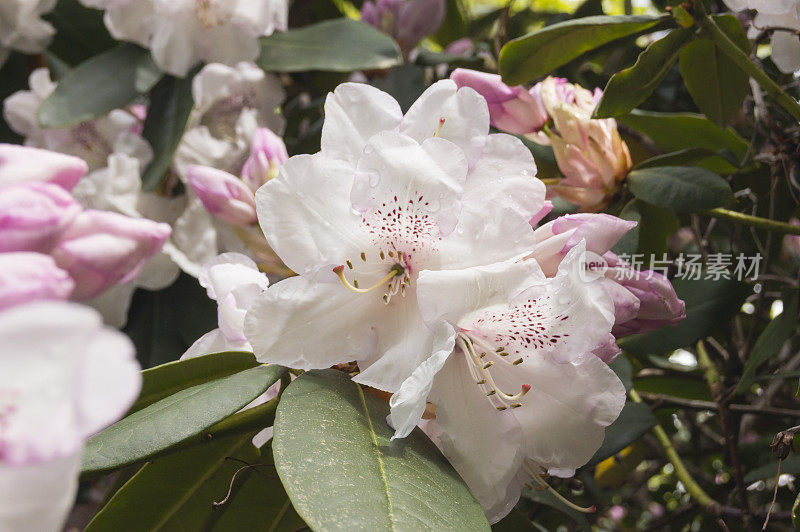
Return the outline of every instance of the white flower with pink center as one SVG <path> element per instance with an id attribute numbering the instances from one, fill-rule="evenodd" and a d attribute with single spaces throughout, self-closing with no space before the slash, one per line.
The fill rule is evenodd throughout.
<path id="1" fill-rule="evenodd" d="M 281 168 L 279 175 L 264 185 L 256 195 L 259 220 L 268 242 L 288 267 L 300 275 L 272 285 L 248 310 L 244 330 L 259 360 L 304 369 L 325 367 L 357 359 L 361 371 L 356 381 L 393 392 L 438 345 L 440 340 L 422 321 L 417 302 L 417 280 L 422 270 L 452 269 L 493 263 L 524 254 L 536 244 L 528 221 L 544 206 L 544 185 L 534 177 L 536 168 L 530 153 L 518 139 L 504 134 L 489 135 L 489 117 L 486 101 L 471 88 L 459 89 L 449 79 L 432 85 L 403 116 L 397 101 L 371 86 L 345 83 L 327 98 L 320 153 L 291 157 Z"/>

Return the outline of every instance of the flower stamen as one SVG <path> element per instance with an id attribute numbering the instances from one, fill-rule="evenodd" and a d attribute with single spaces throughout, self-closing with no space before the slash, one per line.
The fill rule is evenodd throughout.
<path id="1" fill-rule="evenodd" d="M 437 128 L 434 134 L 434 137 L 439 137 L 440 134 L 445 123 L 445 118 L 441 117 L 439 120 Z"/>
<path id="2" fill-rule="evenodd" d="M 500 390 L 488 370 L 494 365 L 494 361 L 483 362 L 488 353 L 499 354 L 496 350 L 486 345 L 480 340 L 460 331 L 456 338 L 457 343 L 469 362 L 468 366 L 475 381 L 481 388 L 487 397 L 495 400 L 500 404 L 494 404 L 498 411 L 502 411 L 508 408 L 517 408 L 523 405 L 518 401 L 530 391 L 531 385 L 523 384 L 519 393 L 509 394 Z M 475 348 L 476 344 L 482 348 L 489 347 L 486 351 L 478 353 Z"/>
<path id="3" fill-rule="evenodd" d="M 550 492 L 559 500 L 575 511 L 583 513 L 593 513 L 597 511 L 597 508 L 593 505 L 589 507 L 581 507 L 570 501 L 563 496 L 543 479 L 540 474 L 535 471 L 535 467 L 531 465 L 529 461 L 526 458 L 523 462 L 526 469 L 536 483 L 540 486 L 542 490 L 546 490 Z"/>

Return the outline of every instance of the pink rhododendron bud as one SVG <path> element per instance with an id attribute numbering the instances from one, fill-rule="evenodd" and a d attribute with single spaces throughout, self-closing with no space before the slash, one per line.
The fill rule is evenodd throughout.
<path id="1" fill-rule="evenodd" d="M 83 300 L 95 297 L 114 285 L 128 282 L 138 275 L 147 260 L 160 251 L 172 231 L 169 225 L 145 219 L 133 218 L 111 212 L 87 210 L 78 216 L 51 253 L 59 266 L 67 271 L 76 282 L 76 288 L 72 298 L 76 300 Z"/>
<path id="2" fill-rule="evenodd" d="M 489 109 L 491 125 L 500 130 L 516 134 L 524 134 L 538 132 L 546 123 L 548 119 L 548 114 L 540 95 L 540 90 L 538 85 L 529 91 L 520 86 L 510 87 L 503 83 L 499 75 L 458 68 L 452 72 L 451 78 L 460 87 L 466 86 L 475 90 L 486 99 Z"/>
<path id="3" fill-rule="evenodd" d="M 551 276 L 555 274 L 562 260 L 571 249 L 584 239 L 586 243 L 586 250 L 600 256 L 609 251 L 625 233 L 636 226 L 636 222 L 624 220 L 607 214 L 594 214 L 587 213 L 562 216 L 540 227 L 534 231 L 536 245 L 529 257 L 537 261 L 546 275 Z"/>
<path id="4" fill-rule="evenodd" d="M 225 171 L 203 166 L 193 165 L 187 168 L 188 182 L 193 191 L 201 201 L 208 212 L 227 223 L 237 226 L 246 226 L 257 222 L 257 217 L 254 192 L 240 179 Z"/>
<path id="5" fill-rule="evenodd" d="M 12 306 L 42 300 L 65 300 L 69 298 L 74 288 L 75 283 L 66 272 L 58 267 L 52 257 L 43 254 L 30 252 L 13 252 L 9 253 L 0 253 L 0 311 Z"/>
<path id="6" fill-rule="evenodd" d="M 61 235 L 76 216 L 81 212 L 82 208 L 67 191 L 58 186 L 42 182 L 31 182 L 24 184 L 15 184 L 0 188 L 0 252 L 19 251 L 36 251 L 46 253 L 56 244 Z"/>
<path id="7" fill-rule="evenodd" d="M 630 299 L 638 299 L 638 308 L 634 316 L 627 320 L 621 319 L 617 313 L 614 327 L 612 331 L 615 336 L 620 336 L 650 331 L 664 326 L 677 324 L 685 318 L 685 303 L 679 299 L 672 285 L 666 277 L 659 273 L 648 270 L 641 271 L 635 270 L 622 261 L 614 254 L 609 252 L 603 255 L 610 267 L 605 273 L 607 279 L 612 280 L 631 295 L 626 295 L 617 290 L 610 294 L 615 302 L 615 310 L 618 305 L 630 305 Z"/>
<path id="8" fill-rule="evenodd" d="M 283 140 L 268 128 L 258 128 L 254 134 L 251 145 L 251 153 L 242 170 L 243 179 L 254 193 L 262 185 L 271 179 L 277 176 L 280 167 L 289 157 Z"/>
<path id="9" fill-rule="evenodd" d="M 40 149 L 8 144 L 0 144 L 0 186 L 20 182 L 41 181 L 48 182 L 58 185 L 67 190 L 71 190 L 87 172 L 88 168 L 86 162 L 76 157 Z"/>
<path id="10" fill-rule="evenodd" d="M 591 114 L 603 93 L 598 89 L 592 92 L 579 86 L 568 83 L 562 79 L 549 77 L 538 85 L 542 99 L 554 126 L 547 130 L 547 140 L 552 145 L 558 166 L 565 177 L 555 188 L 556 194 L 588 211 L 600 210 L 615 193 L 620 182 L 625 178 L 632 166 L 629 150 L 617 131 L 616 121 L 612 119 L 592 119 Z M 542 143 L 541 135 L 532 139 Z"/>
<path id="11" fill-rule="evenodd" d="M 446 47 L 444 51 L 448 54 L 459 55 L 466 55 L 471 52 L 474 48 L 474 44 L 472 40 L 468 37 L 463 37 L 452 42 Z"/>
<path id="12" fill-rule="evenodd" d="M 444 0 L 377 0 L 364 2 L 361 12 L 362 20 L 394 37 L 400 46 L 404 56 L 408 56 L 410 52 L 422 38 L 435 32 L 439 27 L 444 18 L 446 8 Z"/>

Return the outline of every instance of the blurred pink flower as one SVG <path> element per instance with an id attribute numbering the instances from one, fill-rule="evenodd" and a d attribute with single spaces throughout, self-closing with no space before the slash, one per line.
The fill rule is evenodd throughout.
<path id="1" fill-rule="evenodd" d="M 52 257 L 40 253 L 26 252 L 12 252 L 10 253 L 0 253 L 0 311 L 13 306 L 40 300 L 64 300 L 69 299 L 75 285 L 68 273 L 58 267 Z"/>
<path id="2" fill-rule="evenodd" d="M 252 137 L 250 156 L 245 163 L 242 171 L 243 179 L 254 193 L 262 185 L 271 179 L 277 176 L 280 167 L 289 157 L 286 147 L 282 139 L 268 128 L 258 128 Z"/>
<path id="3" fill-rule="evenodd" d="M 114 285 L 128 282 L 136 277 L 148 259 L 160 251 L 172 231 L 169 225 L 145 219 L 133 218 L 111 212 L 87 210 L 78 216 L 51 253 L 59 267 L 67 271 L 77 284 L 72 297 L 76 300 L 83 300 L 95 297 Z"/>
<path id="4" fill-rule="evenodd" d="M 35 181 L 49 182 L 58 185 L 67 190 L 71 190 L 88 171 L 87 164 L 79 158 L 50 151 L 30 147 L 8 144 L 0 144 L 0 186 L 16 183 Z"/>
<path id="5" fill-rule="evenodd" d="M 376 0 L 364 2 L 361 12 L 362 20 L 373 26 L 394 37 L 406 57 L 422 38 L 435 32 L 439 27 L 444 19 L 446 8 L 444 0 Z"/>
<path id="6" fill-rule="evenodd" d="M 31 182 L 0 187 L 0 252 L 19 251 L 36 251 L 46 253 L 54 246 L 72 221 L 83 209 L 67 191 L 58 186 L 43 182 Z"/>
<path id="7" fill-rule="evenodd" d="M 218 218 L 234 226 L 245 226 L 253 224 L 257 221 L 255 198 L 254 192 L 239 178 L 222 170 L 204 166 L 192 165 L 187 168 L 188 183 L 207 211 Z"/>

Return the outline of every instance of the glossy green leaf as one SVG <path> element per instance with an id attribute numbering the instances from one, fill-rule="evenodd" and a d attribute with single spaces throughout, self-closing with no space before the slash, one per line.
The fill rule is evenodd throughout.
<path id="1" fill-rule="evenodd" d="M 748 484 L 760 480 L 773 479 L 777 476 L 778 470 L 778 462 L 776 460 L 765 465 L 752 470 L 745 475 L 744 480 Z M 781 474 L 795 475 L 800 475 L 800 455 L 791 455 L 781 462 L 780 470 Z"/>
<path id="2" fill-rule="evenodd" d="M 705 380 L 700 377 L 681 375 L 654 375 L 634 379 L 634 387 L 638 391 L 671 396 L 684 399 L 693 400 L 709 401 L 712 400 L 711 392 Z"/>
<path id="3" fill-rule="evenodd" d="M 235 413 L 260 395 L 279 379 L 286 369 L 279 366 L 259 366 L 227 377 L 188 388 L 155 403 L 124 418 L 88 440 L 85 450 L 82 469 L 84 474 L 94 474 L 115 469 L 147 459 L 199 434 L 219 421 Z"/>
<path id="4" fill-rule="evenodd" d="M 630 190 L 637 198 L 657 206 L 677 212 L 698 212 L 726 205 L 734 197 L 729 184 L 718 175 L 698 167 L 674 167 L 664 166 L 634 170 L 628 175 L 627 182 Z"/>
<path id="5" fill-rule="evenodd" d="M 723 129 L 713 123 L 704 116 L 691 113 L 663 113 L 639 110 L 635 110 L 628 114 L 617 117 L 622 123 L 647 135 L 661 148 L 667 151 L 675 151 L 691 148 L 705 148 L 715 152 L 722 150 L 728 150 L 741 160 L 748 148 L 748 142 L 731 129 Z"/>
<path id="6" fill-rule="evenodd" d="M 722 51 L 714 43 L 711 39 L 703 38 L 689 43 L 682 51 L 680 57 L 680 71 L 686 86 L 699 109 L 714 123 L 724 128 L 741 109 L 743 101 L 749 90 L 749 76 L 743 71 Z M 742 25 L 734 15 L 726 14 L 713 17 L 717 25 L 742 51 L 749 51 L 750 44 Z"/>
<path id="7" fill-rule="evenodd" d="M 252 353 L 240 352 L 221 352 L 184 360 L 171 362 L 146 370 L 142 372 L 143 381 L 142 390 L 137 401 L 130 409 L 129 414 L 134 412 L 187 388 L 232 375 L 259 365 Z"/>
<path id="8" fill-rule="evenodd" d="M 635 221 L 639 224 L 625 234 L 614 247 L 612 251 L 617 254 L 640 254 L 648 258 L 653 257 L 659 261 L 667 250 L 667 240 L 679 227 L 679 221 L 677 216 L 669 210 L 658 207 L 638 199 L 634 199 L 627 203 L 618 216 L 623 219 Z"/>
<path id="9" fill-rule="evenodd" d="M 39 121 L 44 128 L 56 128 L 69 126 L 100 117 L 115 109 L 125 106 L 141 95 L 147 93 L 163 75 L 152 60 L 148 51 L 132 44 L 122 44 L 82 63 L 67 73 L 58 83 L 56 88 L 42 104 L 39 110 Z"/>
<path id="10" fill-rule="evenodd" d="M 406 439 L 390 441 L 393 431 L 387 424 L 388 404 L 367 393 L 344 373 L 332 370 L 306 372 L 289 385 L 279 404 L 274 427 L 273 452 L 278 473 L 299 515 L 315 530 L 345 529 L 396 530 L 488 530 L 489 526 L 481 507 L 453 468 L 418 428 Z"/>
<path id="11" fill-rule="evenodd" d="M 755 380 L 757 370 L 764 362 L 777 355 L 783 345 L 797 330 L 798 318 L 798 294 L 796 290 L 784 295 L 784 310 L 782 314 L 771 321 L 757 339 L 745 363 L 742 376 L 736 388 L 736 393 L 746 392 Z"/>
<path id="12" fill-rule="evenodd" d="M 616 454 L 646 433 L 656 424 L 656 420 L 649 406 L 643 403 L 627 402 L 619 416 L 606 430 L 605 438 L 600 448 L 584 467 L 591 467 Z"/>
<path id="13" fill-rule="evenodd" d="M 664 19 L 657 16 L 642 15 L 638 16 L 595 16 L 569 20 L 548 26 L 508 42 L 500 52 L 499 69 L 504 81 L 510 85 L 518 85 L 548 74 L 556 68 L 578 57 L 588 51 L 615 40 L 642 32 L 653 27 Z"/>
<path id="14" fill-rule="evenodd" d="M 261 39 L 262 49 L 257 64 L 266 71 L 293 72 L 315 70 L 346 72 L 367 69 L 382 69 L 394 66 L 402 62 L 397 44 L 388 35 L 365 23 L 345 18 L 336 18 L 284 32 L 276 32 L 269 36 Z"/>
<path id="15" fill-rule="evenodd" d="M 635 64 L 631 67 L 614 74 L 607 84 L 602 97 L 594 112 L 594 118 L 603 118 L 614 117 L 628 112 L 643 102 L 658 87 L 669 72 L 684 46 L 692 39 L 693 29 L 679 28 L 672 31 L 664 37 L 650 44 L 639 56 Z"/>
<path id="16" fill-rule="evenodd" d="M 271 441 L 261 448 L 261 455 L 258 463 L 266 465 L 258 469 L 262 474 L 253 473 L 234 489 L 230 502 L 220 508 L 221 514 L 209 530 L 216 532 L 234 532 L 262 530 L 272 532 L 294 532 L 307 529 L 307 525 L 296 512 L 274 468 L 271 446 Z"/>
<path id="17" fill-rule="evenodd" d="M 394 97 L 400 105 L 403 112 L 406 112 L 410 107 L 425 90 L 427 86 L 425 79 L 425 69 L 416 65 L 407 64 L 392 69 L 387 73 L 385 77 L 372 79 L 371 84 Z"/>
<path id="18" fill-rule="evenodd" d="M 144 191 L 151 191 L 157 189 L 162 182 L 172 162 L 173 156 L 183 136 L 193 105 L 193 101 L 191 89 L 192 83 L 192 74 L 183 79 L 167 75 L 154 87 L 150 94 L 150 104 L 144 125 L 143 136 L 150 144 L 154 152 L 154 157 L 142 176 L 142 187 Z"/>
<path id="19" fill-rule="evenodd" d="M 635 168 L 649 168 L 663 166 L 696 166 L 701 167 L 716 173 L 727 174 L 735 172 L 739 167 L 739 162 L 733 154 L 728 150 L 722 150 L 715 152 L 706 148 L 687 148 L 681 150 L 659 155 L 645 160 L 638 164 Z"/>
<path id="20" fill-rule="evenodd" d="M 112 530 L 145 530 L 150 531 L 203 530 L 216 515 L 211 502 L 223 500 L 234 475 L 245 463 L 259 463 L 259 453 L 252 443 L 253 433 L 230 437 L 188 449 L 175 454 L 159 458 L 147 464 L 118 491 L 88 525 L 86 532 L 96 532 Z M 258 473 L 251 470 L 246 470 L 237 475 L 237 482 L 242 483 Z M 274 475 L 274 470 L 267 465 L 264 472 Z"/>
<path id="21" fill-rule="evenodd" d="M 678 279 L 671 281 L 678 296 L 686 305 L 686 318 L 676 326 L 666 326 L 652 332 L 626 337 L 617 342 L 626 351 L 642 355 L 668 353 L 678 348 L 694 344 L 698 339 L 707 337 L 721 328 L 730 319 L 738 313 L 746 297 L 752 293 L 752 288 L 745 283 L 734 280 L 701 280 Z"/>
<path id="22" fill-rule="evenodd" d="M 623 384 L 625 386 L 626 392 L 630 390 L 632 386 L 633 372 L 633 368 L 631 362 L 625 355 L 620 355 L 616 357 L 617 358 L 608 365 L 614 372 Z"/>

